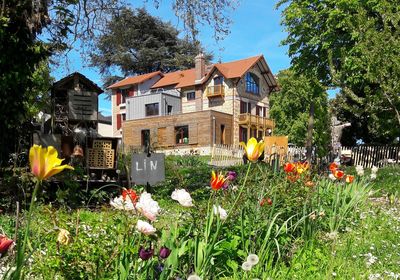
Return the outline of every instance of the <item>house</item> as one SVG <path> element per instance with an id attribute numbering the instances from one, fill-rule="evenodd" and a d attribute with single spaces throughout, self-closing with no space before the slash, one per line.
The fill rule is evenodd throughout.
<path id="1" fill-rule="evenodd" d="M 269 94 L 278 88 L 277 83 L 263 55 L 248 58 L 231 62 L 206 65 L 204 55 L 200 54 L 195 59 L 195 68 L 168 73 L 155 72 L 139 76 L 129 77 L 110 86 L 112 93 L 113 127 L 114 134 L 123 137 L 124 145 L 136 147 L 149 144 L 162 148 L 188 148 L 209 147 L 215 144 L 231 144 L 236 145 L 241 141 L 245 141 L 253 136 L 259 138 L 272 134 L 274 127 L 274 121 L 269 118 Z"/>
<path id="2" fill-rule="evenodd" d="M 98 134 L 103 137 L 111 137 L 113 136 L 112 123 L 112 116 L 105 116 L 99 112 L 98 115 Z"/>

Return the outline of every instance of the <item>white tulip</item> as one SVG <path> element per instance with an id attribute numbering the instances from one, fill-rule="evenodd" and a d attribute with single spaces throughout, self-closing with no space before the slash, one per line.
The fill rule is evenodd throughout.
<path id="1" fill-rule="evenodd" d="M 214 214 L 217 215 L 219 214 L 221 220 L 225 220 L 227 217 L 228 216 L 226 210 L 224 209 L 220 206 L 213 205 Z"/>
<path id="2" fill-rule="evenodd" d="M 139 200 L 136 205 L 136 209 L 144 216 L 150 220 L 152 221 L 156 220 L 157 215 L 158 215 L 160 210 L 161 210 L 157 202 L 151 198 L 151 194 L 147 193 L 148 192 L 143 192 L 140 197 Z"/>
<path id="3" fill-rule="evenodd" d="M 336 180 L 336 177 L 331 173 L 330 172 L 329 177 L 330 179 L 334 181 Z"/>
<path id="4" fill-rule="evenodd" d="M 186 190 L 182 189 L 175 189 L 171 196 L 172 199 L 178 201 L 181 205 L 185 207 L 189 207 L 193 206 L 193 204 L 192 199 L 190 195 Z"/>
<path id="5" fill-rule="evenodd" d="M 150 235 L 155 233 L 156 231 L 156 230 L 152 225 L 147 222 L 140 220 L 137 221 L 136 229 L 140 232 L 146 235 Z"/>
<path id="6" fill-rule="evenodd" d="M 117 197 L 116 197 L 110 201 L 110 205 L 115 208 L 119 210 L 131 211 L 135 211 L 135 207 L 130 199 L 126 200 L 124 200 L 122 195 Z"/>

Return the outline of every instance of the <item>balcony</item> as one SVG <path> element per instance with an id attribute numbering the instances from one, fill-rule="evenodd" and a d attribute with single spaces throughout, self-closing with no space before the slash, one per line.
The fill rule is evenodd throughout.
<path id="1" fill-rule="evenodd" d="M 244 114 L 239 114 L 239 124 L 242 125 L 259 128 L 260 129 L 266 129 L 270 128 L 273 129 L 275 125 L 274 120 L 259 116 L 248 114 L 250 113 L 242 113 Z"/>
<path id="2" fill-rule="evenodd" d="M 224 97 L 225 93 L 225 89 L 224 85 L 214 85 L 216 86 L 211 86 L 207 87 L 206 94 L 206 96 L 210 98 L 215 97 Z"/>

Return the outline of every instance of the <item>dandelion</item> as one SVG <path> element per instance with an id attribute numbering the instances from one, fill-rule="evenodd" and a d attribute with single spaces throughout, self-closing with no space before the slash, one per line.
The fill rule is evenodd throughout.
<path id="1" fill-rule="evenodd" d="M 253 266 L 257 264 L 258 264 L 259 261 L 259 257 L 255 254 L 249 254 L 249 256 L 247 258 L 247 262 L 248 262 Z"/>
<path id="2" fill-rule="evenodd" d="M 246 145 L 243 141 L 239 144 L 244 148 L 246 156 L 247 156 L 248 160 L 255 163 L 262 154 L 263 153 L 265 144 L 264 143 L 262 140 L 259 142 L 253 137 L 248 140 L 247 144 Z"/>
<path id="3" fill-rule="evenodd" d="M 188 276 L 187 280 L 201 280 L 201 279 L 198 275 L 194 274 L 193 274 L 189 276 Z"/>
<path id="4" fill-rule="evenodd" d="M 70 241 L 70 232 L 68 230 L 64 229 L 60 229 L 57 240 L 58 243 L 64 245 L 68 245 Z"/>
<path id="5" fill-rule="evenodd" d="M 251 262 L 250 264 L 248 261 L 244 262 L 242 265 L 242 269 L 245 271 L 250 271 L 252 268 Z"/>
<path id="6" fill-rule="evenodd" d="M 375 180 L 377 178 L 377 174 L 375 173 L 371 173 L 370 178 L 372 179 L 370 180 Z"/>
<path id="7" fill-rule="evenodd" d="M 178 201 L 181 205 L 185 207 L 189 207 L 193 206 L 193 204 L 192 199 L 190 195 L 186 190 L 182 189 L 175 189 L 171 196 L 172 199 Z"/>
<path id="8" fill-rule="evenodd" d="M 374 174 L 376 174 L 378 171 L 378 167 L 374 166 L 371 168 L 371 172 Z"/>

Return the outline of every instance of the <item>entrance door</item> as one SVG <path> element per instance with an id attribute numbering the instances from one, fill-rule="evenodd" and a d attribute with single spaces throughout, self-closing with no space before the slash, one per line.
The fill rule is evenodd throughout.
<path id="1" fill-rule="evenodd" d="M 147 130 L 142 130 L 141 133 L 142 146 L 147 147 L 151 146 L 150 145 L 150 130 L 146 129 Z"/>

